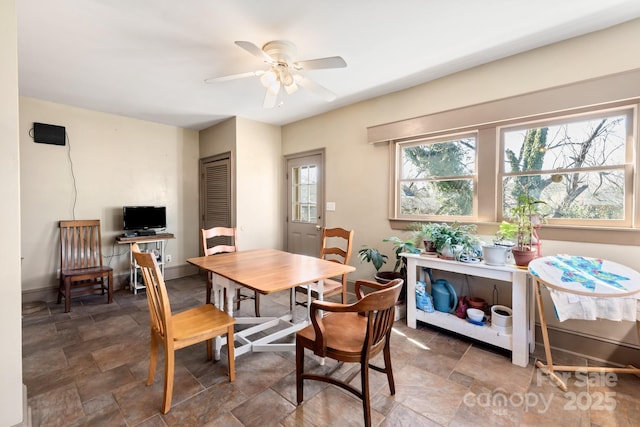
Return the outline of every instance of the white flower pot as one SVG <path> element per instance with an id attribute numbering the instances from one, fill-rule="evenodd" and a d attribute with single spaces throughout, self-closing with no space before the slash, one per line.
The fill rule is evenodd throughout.
<path id="1" fill-rule="evenodd" d="M 499 332 L 506 334 L 512 334 L 512 309 L 506 306 L 500 305 L 495 305 L 491 307 L 491 327 L 495 329 Z"/>

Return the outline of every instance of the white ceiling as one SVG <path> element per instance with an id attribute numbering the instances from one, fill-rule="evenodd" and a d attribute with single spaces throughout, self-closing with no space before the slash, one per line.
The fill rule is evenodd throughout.
<path id="1" fill-rule="evenodd" d="M 387 0 L 334 0 L 312 1 L 289 0 L 17 0 L 18 22 L 19 88 L 21 95 L 89 109 L 199 130 L 232 116 L 239 116 L 263 122 L 282 125 L 353 103 L 409 87 L 491 61 L 640 17 L 640 1 L 636 0 Z M 345 59 L 348 68 L 306 71 L 304 75 L 336 93 L 339 97 L 330 104 L 303 89 L 285 97 L 282 107 L 262 109 L 264 90 L 257 77 L 212 84 L 203 83 L 207 78 L 263 69 L 265 64 L 233 43 L 237 40 L 251 41 L 260 47 L 269 40 L 288 40 L 298 45 L 298 60 L 338 55 Z"/>

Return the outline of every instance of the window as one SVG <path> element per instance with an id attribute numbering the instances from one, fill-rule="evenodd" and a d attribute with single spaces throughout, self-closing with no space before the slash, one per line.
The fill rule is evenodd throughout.
<path id="1" fill-rule="evenodd" d="M 318 173 L 316 165 L 295 166 L 291 171 L 292 181 L 292 210 L 291 217 L 293 222 L 312 223 L 317 223 L 317 193 Z"/>
<path id="2" fill-rule="evenodd" d="M 473 218 L 475 210 L 476 154 L 476 142 L 477 138 L 475 134 L 466 134 L 462 135 L 452 135 L 442 138 L 405 142 L 397 144 L 398 173 L 396 201 L 399 218 L 431 219 L 440 218 L 450 219 Z"/>
<path id="3" fill-rule="evenodd" d="M 631 226 L 633 156 L 632 141 L 633 109 L 627 108 L 622 110 L 602 111 L 583 116 L 568 117 L 502 128 L 500 132 L 502 151 L 502 162 L 501 181 L 502 216 L 506 217 L 521 193 L 544 201 L 548 222 L 588 225 Z"/>

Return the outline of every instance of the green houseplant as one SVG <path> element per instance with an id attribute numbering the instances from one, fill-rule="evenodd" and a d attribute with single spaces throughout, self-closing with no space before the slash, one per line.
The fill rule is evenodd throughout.
<path id="1" fill-rule="evenodd" d="M 387 261 L 389 256 L 382 254 L 379 250 L 375 248 L 363 247 L 358 251 L 360 262 L 371 262 L 377 273 Z"/>
<path id="2" fill-rule="evenodd" d="M 536 230 L 542 222 L 543 216 L 540 210 L 540 206 L 547 203 L 536 199 L 527 194 L 519 194 L 516 205 L 510 210 L 510 218 L 511 222 L 515 227 L 515 245 L 512 249 L 513 256 L 516 264 L 520 266 L 527 266 L 530 261 L 538 255 L 538 248 L 539 242 L 537 236 Z"/>
<path id="3" fill-rule="evenodd" d="M 470 252 L 474 250 L 473 245 L 476 239 L 475 233 L 477 228 L 475 224 L 463 224 L 455 222 L 451 224 L 441 223 L 431 223 L 429 229 L 430 235 L 434 243 L 436 252 L 443 258 L 454 258 L 454 249 L 463 252 Z"/>
<path id="4" fill-rule="evenodd" d="M 497 232 L 495 234 L 495 238 L 493 244 L 501 246 L 506 246 L 511 247 L 515 245 L 514 240 L 518 233 L 518 228 L 517 224 L 511 223 L 506 221 L 502 221 Z"/>
<path id="5" fill-rule="evenodd" d="M 399 254 L 404 252 L 411 253 L 420 253 L 413 239 L 405 240 L 395 236 L 383 239 L 383 242 L 387 242 L 393 245 L 396 261 L 393 270 L 387 271 L 379 271 L 388 260 L 388 256 L 381 253 L 378 249 L 365 246 L 358 251 L 359 258 L 361 262 L 371 262 L 376 270 L 375 280 L 380 283 L 386 283 L 397 278 L 401 278 L 405 281 L 398 301 L 406 301 L 406 259 Z"/>
<path id="6" fill-rule="evenodd" d="M 436 253 L 435 242 L 433 236 L 435 229 L 440 226 L 440 224 L 434 223 L 421 223 L 417 222 L 412 224 L 407 228 L 412 232 L 413 239 L 416 247 L 423 243 L 426 252 L 431 253 Z"/>

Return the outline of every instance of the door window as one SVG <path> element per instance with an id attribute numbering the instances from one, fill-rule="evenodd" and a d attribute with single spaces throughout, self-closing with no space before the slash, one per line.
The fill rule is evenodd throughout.
<path id="1" fill-rule="evenodd" d="M 292 183 L 291 189 L 292 193 L 291 215 L 292 221 L 303 223 L 316 223 L 318 216 L 317 198 L 318 182 L 318 170 L 316 165 L 304 165 L 293 167 L 291 171 Z"/>

